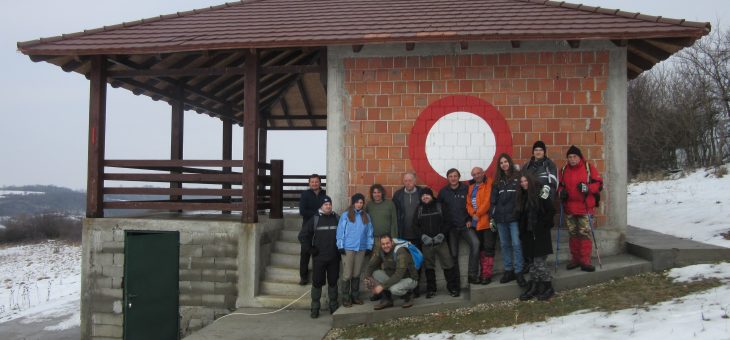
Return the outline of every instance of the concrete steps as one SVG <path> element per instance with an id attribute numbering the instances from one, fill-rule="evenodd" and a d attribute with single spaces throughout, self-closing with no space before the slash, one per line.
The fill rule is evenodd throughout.
<path id="1" fill-rule="evenodd" d="M 426 314 L 444 310 L 474 305 L 481 303 L 515 299 L 523 292 L 514 281 L 506 284 L 499 284 L 500 275 L 496 275 L 490 285 L 475 285 L 468 289 L 462 290 L 462 296 L 458 298 L 452 298 L 446 292 L 443 283 L 438 283 L 437 297 L 430 299 L 420 298 L 415 300 L 414 306 L 408 309 L 399 308 L 402 300 L 396 300 L 395 307 L 375 312 L 373 310 L 374 302 L 366 301 L 365 305 L 349 308 L 340 308 L 333 316 L 333 327 L 342 327 L 350 325 L 386 321 L 405 316 Z M 603 259 L 603 268 L 599 269 L 592 273 L 583 272 L 578 269 L 569 272 L 562 265 L 554 275 L 553 286 L 558 291 L 582 287 L 617 278 L 633 275 L 651 270 L 651 263 L 638 257 L 626 254 L 610 256 Z"/>
<path id="2" fill-rule="evenodd" d="M 269 263 L 265 269 L 256 299 L 263 307 L 280 308 L 287 305 L 298 298 L 311 289 L 311 285 L 300 286 L 298 283 L 300 279 L 299 274 L 300 244 L 298 240 L 298 235 L 301 228 L 301 217 L 297 215 L 285 215 L 284 222 L 284 228 L 281 232 L 279 240 L 275 240 Z M 307 295 L 288 308 L 292 309 L 310 309 L 311 298 Z M 322 302 L 326 307 L 326 289 L 324 289 Z M 311 271 L 311 261 L 309 266 Z"/>

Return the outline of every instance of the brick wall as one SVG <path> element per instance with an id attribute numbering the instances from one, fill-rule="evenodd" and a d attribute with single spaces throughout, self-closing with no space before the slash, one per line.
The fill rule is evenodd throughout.
<path id="1" fill-rule="evenodd" d="M 344 88 L 350 99 L 345 105 L 349 123 L 345 138 L 348 178 L 348 193 L 366 192 L 372 183 L 382 183 L 390 195 L 400 185 L 402 172 L 415 168 L 410 158 L 409 137 L 417 117 L 432 103 L 451 95 L 475 96 L 493 106 L 504 117 L 512 134 L 512 155 L 516 163 L 522 164 L 530 158 L 533 141 L 544 140 L 548 147 L 548 156 L 554 160 L 560 169 L 565 162 L 565 153 L 571 144 L 579 145 L 585 157 L 595 164 L 601 173 L 605 173 L 604 136 L 602 129 L 607 110 L 604 100 L 607 87 L 608 67 L 608 51 L 576 51 L 572 52 L 521 52 L 517 53 L 394 57 L 344 58 Z M 605 216 L 598 213 L 599 224 L 605 224 Z M 462 179 L 469 179 L 468 174 L 463 174 Z"/>

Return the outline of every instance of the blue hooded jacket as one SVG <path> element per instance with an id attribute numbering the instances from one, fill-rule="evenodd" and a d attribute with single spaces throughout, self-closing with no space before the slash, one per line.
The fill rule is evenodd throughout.
<path id="1" fill-rule="evenodd" d="M 343 212 L 338 223 L 336 238 L 337 248 L 342 250 L 357 251 L 361 251 L 372 250 L 374 238 L 373 231 L 373 227 L 371 222 L 364 224 L 362 220 L 362 214 L 368 214 L 360 210 L 355 210 L 355 223 L 351 222 L 348 217 L 348 211 Z M 368 220 L 370 221 L 370 216 L 368 215 Z"/>

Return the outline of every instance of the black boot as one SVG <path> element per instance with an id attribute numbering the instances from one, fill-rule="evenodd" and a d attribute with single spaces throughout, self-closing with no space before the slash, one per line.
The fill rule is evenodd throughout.
<path id="1" fill-rule="evenodd" d="M 312 286 L 311 291 L 311 296 L 312 300 L 311 305 L 310 311 L 311 309 L 310 317 L 313 318 L 318 318 L 319 316 L 320 311 L 321 307 L 320 301 L 322 292 L 322 288 L 320 287 L 316 287 Z"/>
<path id="2" fill-rule="evenodd" d="M 458 273 L 454 267 L 450 269 L 444 269 L 444 275 L 447 281 L 447 289 L 452 297 L 456 297 L 460 296 L 460 285 L 459 280 Z"/>
<path id="3" fill-rule="evenodd" d="M 589 272 L 593 272 L 595 271 L 595 267 L 591 264 L 581 264 L 580 266 L 582 271 Z"/>
<path id="4" fill-rule="evenodd" d="M 500 278 L 500 283 L 504 284 L 512 281 L 516 279 L 514 272 L 514 271 L 509 270 L 511 271 L 505 271 L 501 279 Z"/>
<path id="5" fill-rule="evenodd" d="M 380 294 L 375 294 L 371 295 L 371 298 L 370 296 L 369 300 L 375 302 L 373 301 L 377 301 L 381 299 L 382 297 L 382 293 Z"/>
<path id="6" fill-rule="evenodd" d="M 541 292 L 537 295 L 536 295 L 538 300 L 540 301 L 544 301 L 548 300 L 553 296 L 555 295 L 555 292 L 552 286 L 551 281 L 544 281 L 543 283 L 542 281 L 543 287 L 543 288 Z"/>
<path id="7" fill-rule="evenodd" d="M 518 286 L 523 288 L 527 286 L 527 281 L 526 281 L 522 272 L 520 272 L 516 274 L 516 279 Z"/>
<path id="8" fill-rule="evenodd" d="M 374 306 L 374 310 L 381 310 L 387 308 L 394 306 L 393 305 L 392 295 L 390 291 L 386 290 L 385 290 L 381 293 L 382 297 L 381 302 Z"/>
<path id="9" fill-rule="evenodd" d="M 329 311 L 331 315 L 332 314 L 337 310 L 339 306 L 338 303 L 338 290 L 337 286 L 328 286 Z"/>
<path id="10" fill-rule="evenodd" d="M 401 308 L 409 308 L 413 306 L 413 299 L 416 298 L 412 296 L 412 292 L 410 291 L 403 296 L 404 302 Z"/>
<path id="11" fill-rule="evenodd" d="M 351 300 L 353 304 L 361 305 L 365 303 L 360 299 L 359 295 L 360 285 L 360 279 L 359 277 L 355 277 L 351 279 Z"/>
<path id="12" fill-rule="evenodd" d="M 342 305 L 347 308 L 352 307 L 351 294 L 350 288 L 351 280 L 341 280 L 340 283 L 341 289 Z"/>
<path id="13" fill-rule="evenodd" d="M 538 290 L 539 285 L 538 282 L 534 281 L 535 280 L 530 280 L 527 285 L 527 289 L 518 298 L 522 301 L 526 301 L 532 299 L 536 294 Z"/>
<path id="14" fill-rule="evenodd" d="M 435 294 L 437 289 L 436 288 L 436 281 L 435 270 L 433 269 L 426 269 L 425 271 L 426 283 L 426 298 L 432 298 Z"/>

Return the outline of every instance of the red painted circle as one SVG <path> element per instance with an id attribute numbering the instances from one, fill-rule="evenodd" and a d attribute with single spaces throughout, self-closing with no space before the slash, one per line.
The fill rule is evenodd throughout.
<path id="1" fill-rule="evenodd" d="M 493 176 L 496 164 L 495 159 L 502 153 L 512 154 L 512 135 L 506 120 L 496 108 L 487 102 L 474 96 L 452 95 L 433 102 L 422 111 L 416 120 L 409 136 L 409 154 L 412 164 L 420 182 L 424 183 L 435 191 L 447 184 L 447 180 L 443 177 L 447 174 L 439 174 L 432 167 L 426 155 L 426 140 L 431 129 L 436 122 L 443 117 L 454 112 L 462 111 L 472 113 L 484 119 L 492 130 L 496 144 L 495 155 L 488 165 L 480 165 L 485 168 L 489 177 Z M 461 180 L 470 180 L 470 174 L 462 174 Z M 474 164 L 475 167 L 481 164 Z"/>

